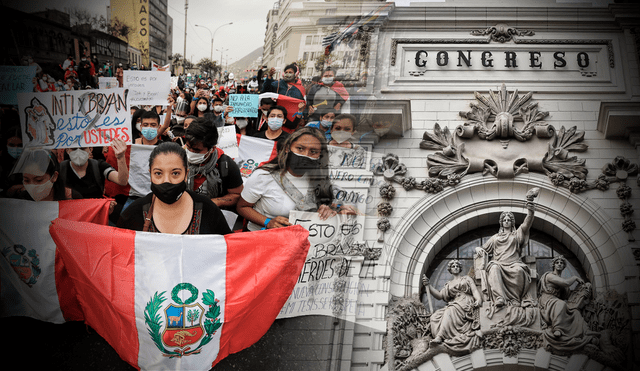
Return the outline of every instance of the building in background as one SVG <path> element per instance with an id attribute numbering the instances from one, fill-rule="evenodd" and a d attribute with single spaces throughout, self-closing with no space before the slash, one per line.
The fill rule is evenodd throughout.
<path id="1" fill-rule="evenodd" d="M 131 28 L 128 37 L 120 37 L 126 39 L 131 46 L 140 50 L 141 56 L 141 62 L 139 66 L 144 65 L 146 69 L 150 66 L 150 62 L 153 61 L 161 65 L 169 63 L 168 55 L 171 55 L 173 31 L 172 32 L 173 20 L 168 16 L 167 5 L 167 0 L 151 0 L 142 2 L 134 0 L 111 0 L 108 12 L 111 22 L 119 22 Z"/>
<path id="2" fill-rule="evenodd" d="M 367 45 L 358 58 L 366 74 L 350 92 L 350 106 L 341 108 L 357 117 L 355 141 L 372 150 L 364 168 L 331 168 L 331 178 L 340 188 L 336 200 L 355 203 L 362 213 L 364 234 L 354 242 L 316 240 L 297 287 L 280 314 L 295 317 L 278 319 L 259 343 L 222 361 L 215 370 L 251 369 L 384 371 L 437 370 L 632 370 L 640 366 L 640 247 L 638 240 L 640 177 L 640 6 L 622 1 L 505 0 L 497 1 L 448 0 L 441 2 L 417 2 L 389 9 L 387 19 L 368 30 L 358 29 Z M 264 64 L 281 68 L 309 53 L 322 52 L 321 39 L 331 33 L 318 29 L 322 17 L 310 18 L 313 7 L 324 8 L 328 16 L 338 1 L 281 1 L 269 12 L 264 47 Z M 505 240 L 517 238 L 519 252 L 505 260 Z M 531 226 L 509 234 L 510 225 L 527 226 L 530 200 L 535 204 Z M 500 285 L 521 290 L 513 296 L 500 295 Z M 353 270 L 342 278 L 332 274 L 346 267 Z M 371 11 L 366 7 L 353 22 L 362 21 Z M 519 282 L 506 276 L 514 272 L 527 278 Z M 478 248 L 493 249 L 493 257 L 479 253 Z M 317 238 L 321 223 L 309 226 Z M 426 290 L 426 281 L 441 295 Z M 360 2 L 373 8 L 384 3 Z M 349 30 L 340 21 L 338 31 Z M 328 315 L 308 315 L 324 310 Z"/>
<path id="3" fill-rule="evenodd" d="M 358 63 L 359 50 L 357 46 L 363 41 L 357 38 L 350 43 L 340 45 L 325 59 L 325 49 L 322 45 L 324 37 L 334 32 L 339 31 L 355 21 L 385 5 L 385 1 L 378 0 L 320 1 L 286 0 L 278 0 L 267 15 L 267 23 L 264 42 L 263 64 L 274 67 L 281 73 L 283 67 L 293 62 L 297 62 L 301 68 L 300 78 L 307 79 L 319 74 L 321 69 L 328 64 L 335 68 L 343 80 L 352 78 L 359 75 L 358 69 L 362 67 Z"/>

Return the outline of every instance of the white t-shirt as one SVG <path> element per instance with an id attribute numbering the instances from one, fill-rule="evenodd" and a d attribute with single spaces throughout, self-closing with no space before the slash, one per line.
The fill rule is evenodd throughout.
<path id="1" fill-rule="evenodd" d="M 268 171 L 261 169 L 254 171 L 251 175 L 245 182 L 241 197 L 248 202 L 254 204 L 253 209 L 269 218 L 273 218 L 279 216 L 289 217 L 289 211 L 296 209 L 296 204 L 284 191 Z M 287 172 L 285 175 L 304 196 L 310 188 L 310 182 L 307 175 L 300 177 L 295 177 Z M 261 230 L 264 227 L 249 221 L 248 226 L 249 231 Z"/>

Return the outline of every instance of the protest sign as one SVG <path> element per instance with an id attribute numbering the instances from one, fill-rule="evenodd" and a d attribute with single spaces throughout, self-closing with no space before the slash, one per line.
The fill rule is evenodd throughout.
<path id="1" fill-rule="evenodd" d="M 33 79 L 36 73 L 36 66 L 0 66 L 0 103 L 5 104 L 18 105 L 17 93 L 28 92 L 33 91 L 34 86 Z"/>
<path id="2" fill-rule="evenodd" d="M 171 85 L 171 73 L 168 71 L 145 71 L 125 70 L 123 77 L 123 87 L 129 90 L 129 104 L 138 106 L 143 105 L 167 105 L 167 95 L 169 94 Z"/>
<path id="3" fill-rule="evenodd" d="M 361 255 L 364 245 L 364 216 L 360 216 L 339 214 L 326 220 L 321 220 L 318 213 L 297 211 L 290 211 L 289 219 L 290 223 L 301 225 L 309 231 L 310 249 L 295 288 L 279 314 L 278 318 L 286 318 L 307 315 L 325 315 L 332 316 L 353 321 L 359 309 L 357 303 L 360 286 L 359 275 L 361 266 L 364 259 Z"/>
<path id="4" fill-rule="evenodd" d="M 105 89 L 118 88 L 119 86 L 118 82 L 117 77 L 99 77 L 99 88 L 101 89 Z"/>
<path id="5" fill-rule="evenodd" d="M 170 85 L 171 89 L 174 89 L 178 87 L 179 76 L 172 76 L 170 81 Z"/>
<path id="6" fill-rule="evenodd" d="M 373 196 L 369 191 L 375 181 L 373 174 L 369 171 L 357 169 L 330 169 L 330 177 L 332 183 L 335 203 L 342 206 L 350 206 L 356 209 L 358 215 L 375 215 L 376 210 L 376 201 Z"/>
<path id="7" fill-rule="evenodd" d="M 332 168 L 344 168 L 363 169 L 367 169 L 371 160 L 371 147 L 358 145 L 353 148 L 347 148 L 330 145 L 327 147 L 329 155 L 329 163 Z"/>
<path id="8" fill-rule="evenodd" d="M 216 146 L 220 149 L 224 151 L 225 154 L 233 159 L 238 158 L 238 143 L 236 134 L 235 125 L 217 127 L 219 135 L 218 141 Z"/>
<path id="9" fill-rule="evenodd" d="M 117 89 L 70 91 L 39 93 L 18 93 L 18 102 L 23 142 L 25 146 L 38 147 L 53 149 L 58 148 L 72 148 L 110 145 L 112 138 L 119 138 L 131 145 L 131 135 L 130 114 L 127 106 L 125 89 Z"/>
<path id="10" fill-rule="evenodd" d="M 255 94 L 229 94 L 229 105 L 233 107 L 233 111 L 228 115 L 231 117 L 249 117 L 256 118 L 258 117 L 259 103 L 259 96 Z"/>

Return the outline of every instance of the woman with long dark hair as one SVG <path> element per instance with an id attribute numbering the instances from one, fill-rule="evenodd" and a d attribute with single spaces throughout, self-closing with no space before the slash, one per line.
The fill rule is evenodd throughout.
<path id="1" fill-rule="evenodd" d="M 323 134 L 315 128 L 303 128 L 289 135 L 277 157 L 270 162 L 258 168 L 246 182 L 237 205 L 238 214 L 248 220 L 248 230 L 252 231 L 269 228 L 276 228 L 291 225 L 288 219 L 290 210 L 317 211 L 323 220 L 336 215 L 336 210 L 331 206 L 333 198 L 332 189 L 328 174 L 328 158 L 326 141 Z"/>

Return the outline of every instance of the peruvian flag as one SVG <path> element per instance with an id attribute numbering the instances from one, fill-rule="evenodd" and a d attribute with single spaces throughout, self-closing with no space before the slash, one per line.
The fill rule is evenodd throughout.
<path id="1" fill-rule="evenodd" d="M 200 235 L 194 236 L 148 233 L 58 219 L 52 222 L 50 230 L 74 285 L 86 322 L 114 347 L 122 359 L 139 369 L 208 370 L 227 355 L 249 347 L 266 333 L 290 295 L 300 273 L 309 249 L 308 232 L 301 226 L 226 235 Z"/>
<path id="2" fill-rule="evenodd" d="M 149 157 L 152 151 L 156 147 L 153 145 L 147 145 L 133 144 L 128 146 L 125 155 L 126 160 L 129 170 L 129 181 L 126 186 L 122 186 L 105 179 L 105 195 L 112 197 L 119 195 L 142 197 L 151 192 L 150 187 Z M 105 157 L 107 163 L 118 170 L 117 160 L 112 148 L 108 147 Z"/>
<path id="3" fill-rule="evenodd" d="M 38 202 L 14 199 L 0 199 L 0 240 L 2 252 L 0 276 L 0 316 L 26 316 L 49 322 L 60 323 L 67 321 L 83 319 L 72 283 L 56 250 L 56 246 L 49 233 L 49 226 L 52 220 L 59 218 L 107 225 L 110 199 L 97 199 L 71 200 L 55 202 L 47 201 Z"/>
<path id="4" fill-rule="evenodd" d="M 287 96 L 269 92 L 267 93 L 263 93 L 259 95 L 259 100 L 262 100 L 264 98 L 271 98 L 276 100 L 276 104 L 284 107 L 287 111 L 287 119 L 292 122 L 295 118 L 293 115 L 298 111 L 298 107 L 299 103 L 306 103 L 305 101 Z M 283 128 L 284 131 L 287 128 Z"/>
<path id="5" fill-rule="evenodd" d="M 271 160 L 277 156 L 277 142 L 271 140 L 243 135 L 238 134 L 238 157 L 234 159 L 240 170 L 241 175 L 246 178 L 250 176 L 253 171 L 261 164 Z"/>

